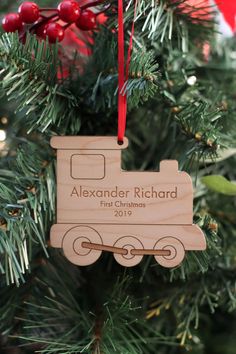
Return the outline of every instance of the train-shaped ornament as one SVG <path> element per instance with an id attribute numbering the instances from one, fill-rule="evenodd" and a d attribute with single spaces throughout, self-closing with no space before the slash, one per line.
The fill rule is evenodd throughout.
<path id="1" fill-rule="evenodd" d="M 90 265 L 98 260 L 103 251 L 112 252 L 117 262 L 124 266 L 129 267 L 137 265 L 142 259 L 144 255 L 153 255 L 158 263 L 165 267 L 175 267 L 183 261 L 186 251 L 193 250 L 198 251 L 206 249 L 206 242 L 203 232 L 197 225 L 193 224 L 193 190 L 191 178 L 187 173 L 178 171 L 178 162 L 174 160 L 165 160 L 160 162 L 160 172 L 125 171 L 121 169 L 121 150 L 127 148 L 129 141 L 125 138 L 123 145 L 118 145 L 116 137 L 82 137 L 71 136 L 61 137 L 57 136 L 51 139 L 51 146 L 57 150 L 57 223 L 51 227 L 51 247 L 63 248 L 64 254 L 72 263 L 82 266 Z"/>

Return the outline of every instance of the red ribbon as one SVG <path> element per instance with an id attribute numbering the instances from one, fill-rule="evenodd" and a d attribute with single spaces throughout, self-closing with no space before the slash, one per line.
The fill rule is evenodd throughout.
<path id="1" fill-rule="evenodd" d="M 127 95 L 125 92 L 125 85 L 128 79 L 129 73 L 129 69 L 133 44 L 134 26 L 134 22 L 136 14 L 137 8 L 137 0 L 135 0 L 134 11 L 134 18 L 132 23 L 131 34 L 129 42 L 128 52 L 127 56 L 126 67 L 125 69 L 125 54 L 124 31 L 124 17 L 123 4 L 123 0 L 118 0 L 118 143 L 122 144 L 125 133 L 126 127 L 127 105 Z"/>

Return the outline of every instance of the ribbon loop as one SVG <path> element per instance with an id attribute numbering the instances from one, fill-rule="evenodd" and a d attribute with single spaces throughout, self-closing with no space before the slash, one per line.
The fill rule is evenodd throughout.
<path id="1" fill-rule="evenodd" d="M 118 0 L 118 143 L 123 145 L 123 141 L 125 134 L 126 127 L 127 105 L 127 95 L 125 85 L 128 79 L 129 75 L 129 70 L 132 50 L 133 44 L 134 26 L 134 22 L 136 14 L 137 8 L 137 0 L 135 0 L 134 9 L 134 18 L 132 24 L 126 63 L 126 69 L 125 66 L 125 47 L 124 24 L 124 19 L 123 0 Z"/>

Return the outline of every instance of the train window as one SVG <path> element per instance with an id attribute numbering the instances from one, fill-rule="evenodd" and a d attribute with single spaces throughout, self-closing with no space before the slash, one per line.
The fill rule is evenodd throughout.
<path id="1" fill-rule="evenodd" d="M 103 179 L 105 176 L 105 156 L 101 154 L 73 154 L 71 157 L 71 177 L 74 179 Z"/>

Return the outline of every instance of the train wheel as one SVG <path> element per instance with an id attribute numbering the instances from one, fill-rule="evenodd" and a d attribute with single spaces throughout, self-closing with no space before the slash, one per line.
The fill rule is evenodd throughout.
<path id="1" fill-rule="evenodd" d="M 90 227 L 86 226 L 76 226 L 69 230 L 65 235 L 62 242 L 63 251 L 67 259 L 74 264 L 82 266 L 86 266 L 92 264 L 97 261 L 103 251 L 97 250 L 93 250 L 86 248 L 82 246 L 83 242 L 101 244 L 102 244 L 102 240 L 98 232 L 94 229 Z"/>
<path id="2" fill-rule="evenodd" d="M 176 267 L 178 265 L 182 262 L 185 256 L 185 250 L 183 245 L 177 238 L 171 237 L 165 237 L 156 242 L 154 249 L 164 250 L 168 250 L 170 251 L 170 255 L 166 256 L 154 256 L 157 262 L 162 266 L 168 268 Z"/>
<path id="3" fill-rule="evenodd" d="M 119 238 L 114 245 L 114 247 L 123 248 L 121 249 L 127 250 L 127 254 L 123 255 L 123 254 L 114 253 L 114 257 L 118 263 L 122 265 L 127 267 L 131 267 L 136 265 L 141 262 L 141 261 L 143 257 L 142 255 L 134 255 L 130 252 L 134 249 L 142 249 L 144 248 L 142 244 L 136 237 L 130 236 L 125 236 L 120 238 Z"/>

